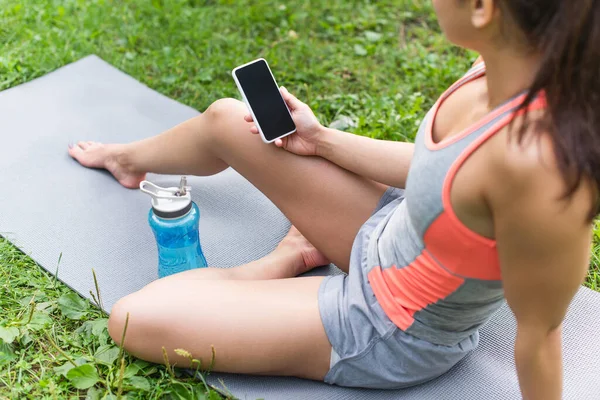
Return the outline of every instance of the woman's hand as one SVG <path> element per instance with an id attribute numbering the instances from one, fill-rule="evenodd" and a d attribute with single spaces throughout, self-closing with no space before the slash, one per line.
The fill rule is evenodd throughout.
<path id="1" fill-rule="evenodd" d="M 322 125 L 320 124 L 309 106 L 299 100 L 294 96 L 288 92 L 286 88 L 281 87 L 280 91 L 291 112 L 292 117 L 297 129 L 296 133 L 289 135 L 274 142 L 277 147 L 281 147 L 290 152 L 298 155 L 307 156 L 312 156 L 317 155 L 317 150 L 322 134 L 324 130 Z M 253 124 L 249 130 L 254 134 L 258 134 L 258 128 Z M 246 115 L 245 120 L 250 123 L 254 123 L 251 115 Z"/>

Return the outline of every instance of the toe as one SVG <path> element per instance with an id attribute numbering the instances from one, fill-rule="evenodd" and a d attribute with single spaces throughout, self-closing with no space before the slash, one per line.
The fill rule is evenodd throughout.
<path id="1" fill-rule="evenodd" d="M 68 151 L 70 156 L 77 161 L 82 165 L 86 167 L 94 167 L 94 156 L 89 152 L 85 152 L 90 146 L 85 142 L 80 142 L 76 145 L 71 147 Z"/>
<path id="2" fill-rule="evenodd" d="M 82 152 L 81 148 L 77 145 L 69 145 L 68 152 L 71 157 L 76 158 L 78 157 L 76 156 Z"/>

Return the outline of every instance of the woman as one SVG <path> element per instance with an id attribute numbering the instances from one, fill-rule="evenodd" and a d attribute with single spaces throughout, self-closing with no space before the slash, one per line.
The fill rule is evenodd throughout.
<path id="1" fill-rule="evenodd" d="M 269 146 L 261 141 L 243 103 L 230 99 L 218 100 L 203 114 L 155 137 L 122 146 L 83 142 L 68 150 L 83 166 L 108 169 L 123 186 L 136 188 L 146 173 L 212 175 L 232 166 L 271 199 L 295 226 L 272 254 L 246 265 L 228 269 L 195 270 L 161 279 L 116 303 L 109 322 L 110 335 L 119 342 L 127 312 L 131 315 L 124 346 L 130 353 L 145 360 L 163 362 L 162 346 L 179 367 L 189 362 L 172 351 L 180 347 L 207 362 L 216 346 L 216 371 L 297 376 L 345 386 L 396 388 L 418 384 L 443 374 L 478 345 L 478 330 L 506 298 L 519 323 L 515 355 L 521 390 L 526 399 L 558 399 L 561 395 L 561 324 L 569 304 L 584 278 L 589 260 L 591 224 L 598 203 L 600 99 L 600 0 L 581 1 L 577 8 L 565 0 L 433 0 L 441 26 L 450 41 L 480 53 L 485 63 L 479 62 L 442 96 L 421 125 L 415 144 L 381 141 L 324 128 L 306 105 L 281 88 L 298 129 L 297 133 Z M 291 278 L 329 260 L 347 272 L 349 276 Z M 201 306 L 219 298 L 210 308 Z"/>

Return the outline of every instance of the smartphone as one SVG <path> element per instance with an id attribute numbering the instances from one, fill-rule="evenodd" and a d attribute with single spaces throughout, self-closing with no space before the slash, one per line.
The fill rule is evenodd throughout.
<path id="1" fill-rule="evenodd" d="M 266 143 L 271 143 L 278 139 L 296 132 L 296 128 L 288 108 L 280 92 L 274 77 L 265 59 L 261 58 L 238 67 L 232 71 L 233 78 L 254 120 L 256 126 L 262 139 Z"/>

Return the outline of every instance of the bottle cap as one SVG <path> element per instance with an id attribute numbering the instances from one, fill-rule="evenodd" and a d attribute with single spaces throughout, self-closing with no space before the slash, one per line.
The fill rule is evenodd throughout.
<path id="1" fill-rule="evenodd" d="M 152 197 L 152 209 L 157 217 L 170 219 L 180 217 L 187 214 L 192 209 L 191 191 L 191 187 L 187 185 L 187 178 L 182 176 L 179 187 L 175 187 L 163 188 L 145 180 L 140 183 L 140 190 Z"/>

